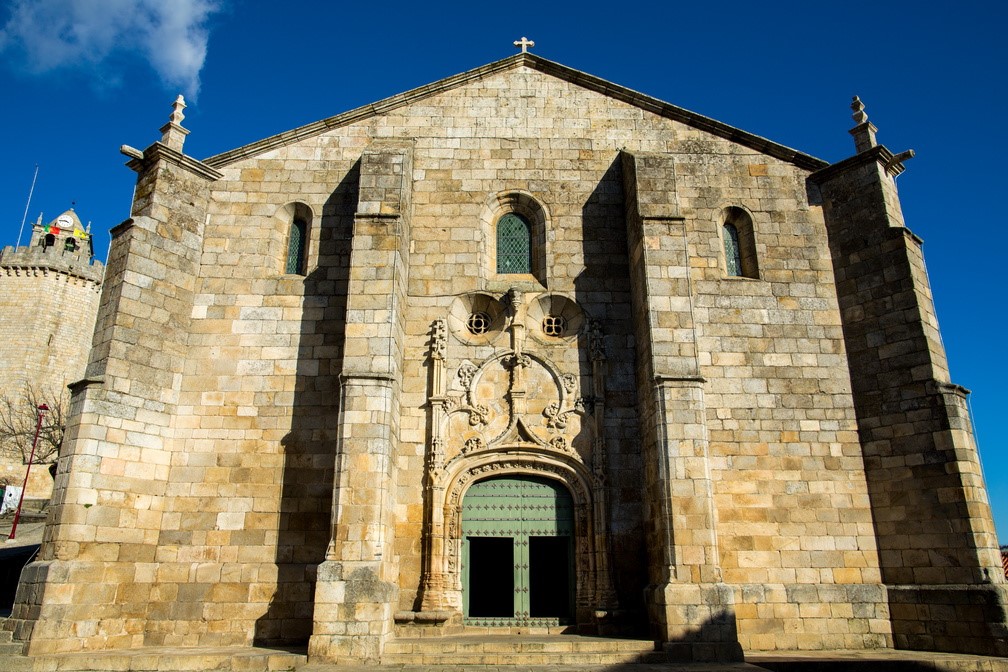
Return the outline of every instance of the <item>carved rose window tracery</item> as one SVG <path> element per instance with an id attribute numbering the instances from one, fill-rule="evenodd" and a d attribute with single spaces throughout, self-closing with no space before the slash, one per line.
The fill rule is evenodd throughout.
<path id="1" fill-rule="evenodd" d="M 474 312 L 467 318 L 466 326 L 469 332 L 474 335 L 482 335 L 490 331 L 492 320 L 488 314 L 481 312 Z"/>

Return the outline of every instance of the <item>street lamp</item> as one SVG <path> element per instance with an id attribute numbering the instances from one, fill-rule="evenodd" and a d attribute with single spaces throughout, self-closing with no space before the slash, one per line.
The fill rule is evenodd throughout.
<path id="1" fill-rule="evenodd" d="M 15 534 L 21 511 L 32 463 L 33 462 L 43 417 L 45 413 L 49 411 L 49 407 L 44 403 L 37 407 L 37 424 L 32 448 L 18 505 L 13 522 L 12 529 L 9 535 L 9 539 L 15 539 Z"/>

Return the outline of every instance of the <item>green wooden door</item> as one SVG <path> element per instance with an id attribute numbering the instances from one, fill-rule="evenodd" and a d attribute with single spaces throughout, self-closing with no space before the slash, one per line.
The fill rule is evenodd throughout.
<path id="1" fill-rule="evenodd" d="M 499 477 L 480 481 L 471 486 L 464 498 L 462 512 L 462 552 L 464 616 L 468 624 L 485 626 L 532 625 L 552 625 L 570 622 L 573 611 L 573 506 L 569 491 L 554 481 L 529 477 Z"/>

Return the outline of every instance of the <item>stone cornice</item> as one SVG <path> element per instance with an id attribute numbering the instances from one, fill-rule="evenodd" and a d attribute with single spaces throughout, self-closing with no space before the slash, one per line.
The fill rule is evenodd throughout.
<path id="1" fill-rule="evenodd" d="M 126 164 L 130 169 L 138 173 L 143 172 L 160 160 L 180 167 L 211 181 L 220 180 L 224 176 L 213 167 L 173 149 L 160 142 L 156 142 L 144 150 L 142 158 L 129 160 Z"/>
<path id="2" fill-rule="evenodd" d="M 332 129 L 341 127 L 386 113 L 406 105 L 509 70 L 526 67 L 554 77 L 655 114 L 690 126 L 808 170 L 818 170 L 828 165 L 826 162 L 756 135 L 630 89 L 529 53 L 519 53 L 510 57 L 392 96 L 371 104 L 281 133 L 205 159 L 203 164 L 216 168 L 315 136 Z"/>
<path id="3" fill-rule="evenodd" d="M 873 162 L 879 163 L 886 170 L 891 173 L 894 177 L 902 173 L 905 169 L 901 161 L 895 160 L 895 155 L 883 145 L 879 145 L 870 149 L 838 162 L 822 168 L 809 176 L 808 180 L 816 184 L 822 184 L 831 180 L 843 173 Z"/>

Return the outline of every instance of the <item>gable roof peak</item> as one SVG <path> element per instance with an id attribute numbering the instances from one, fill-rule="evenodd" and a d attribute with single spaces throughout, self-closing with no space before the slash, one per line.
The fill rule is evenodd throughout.
<path id="1" fill-rule="evenodd" d="M 528 68 L 661 116 L 707 132 L 808 170 L 817 170 L 827 166 L 827 162 L 753 134 L 625 87 L 547 59 L 527 51 L 523 51 L 502 59 L 319 121 L 311 123 L 205 159 L 204 163 L 215 168 L 340 127 L 385 113 L 406 105 L 509 70 Z"/>

